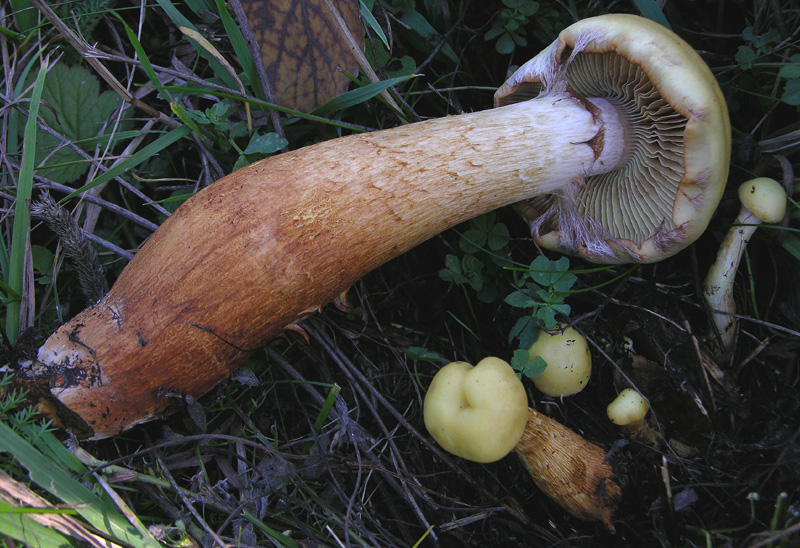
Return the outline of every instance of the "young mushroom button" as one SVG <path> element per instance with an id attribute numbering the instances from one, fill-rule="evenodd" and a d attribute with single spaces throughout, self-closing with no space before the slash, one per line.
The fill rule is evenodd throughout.
<path id="1" fill-rule="evenodd" d="M 426 428 L 433 438 L 448 452 L 471 461 L 485 463 L 497 461 L 510 453 L 521 439 L 528 417 L 527 395 L 522 384 L 509 364 L 497 358 L 487 357 L 474 366 L 465 362 L 453 362 L 445 366 L 435 375 L 424 400 L 424 420 Z"/>
<path id="2" fill-rule="evenodd" d="M 607 407 L 607 414 L 609 419 L 615 424 L 624 426 L 633 424 L 643 420 L 649 411 L 649 403 L 642 395 L 632 388 L 624 388 L 618 395 Z"/>
<path id="3" fill-rule="evenodd" d="M 554 334 L 544 330 L 540 330 L 537 339 L 528 350 L 531 361 L 540 356 L 548 365 L 539 376 L 533 378 L 534 385 L 543 393 L 552 397 L 570 396 L 582 391 L 586 386 L 590 378 L 592 365 L 589 347 L 586 338 L 575 329 L 571 327 L 563 328 Z"/>

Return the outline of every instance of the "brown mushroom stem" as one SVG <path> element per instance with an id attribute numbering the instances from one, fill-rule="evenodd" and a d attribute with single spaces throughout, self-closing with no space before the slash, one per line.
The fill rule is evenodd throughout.
<path id="1" fill-rule="evenodd" d="M 611 532 L 615 531 L 611 518 L 621 496 L 621 489 L 613 480 L 613 471 L 606 459 L 605 451 L 558 422 L 530 408 L 529 417 L 522 438 L 514 450 L 537 486 L 553 500 L 573 515 L 584 520 L 598 520 L 604 523 Z"/>
<path id="2" fill-rule="evenodd" d="M 542 193 L 559 192 L 585 173 L 614 168 L 624 154 L 624 130 L 613 105 L 606 100 L 588 101 L 561 96 L 334 140 L 264 160 L 229 175 L 195 195 L 163 224 L 131 261 L 105 298 L 57 330 L 40 350 L 33 377 L 46 380 L 54 399 L 71 411 L 70 427 L 93 438 L 103 438 L 166 413 L 177 396 L 199 397 L 229 375 L 253 351 L 290 324 L 332 300 L 367 272 L 452 226 L 487 211 Z"/>

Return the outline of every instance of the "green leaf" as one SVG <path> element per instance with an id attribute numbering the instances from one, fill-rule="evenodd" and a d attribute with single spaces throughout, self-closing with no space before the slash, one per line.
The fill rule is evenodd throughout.
<path id="1" fill-rule="evenodd" d="M 502 26 L 495 26 L 485 33 L 484 40 L 486 41 L 490 41 L 502 35 L 505 31 Z"/>
<path id="2" fill-rule="evenodd" d="M 511 306 L 519 308 L 531 308 L 539 302 L 530 297 L 526 292 L 522 290 L 518 290 L 508 295 L 503 301 Z"/>
<path id="3" fill-rule="evenodd" d="M 569 266 L 569 261 L 566 257 L 562 257 L 556 261 L 551 261 L 543 256 L 539 256 L 531 263 L 529 269 L 531 279 L 536 283 L 544 287 L 549 287 L 561 279 L 568 270 Z"/>
<path id="4" fill-rule="evenodd" d="M 271 132 L 263 135 L 257 133 L 254 134 L 244 151 L 245 154 L 272 154 L 287 146 L 288 142 L 285 138 L 281 138 L 277 133 Z"/>
<path id="5" fill-rule="evenodd" d="M 217 10 L 224 26 L 226 35 L 229 39 L 243 70 L 246 75 L 253 93 L 260 99 L 265 99 L 262 86 L 257 84 L 259 81 L 259 76 L 252 58 L 250 50 L 238 26 L 230 14 L 225 1 L 221 0 L 215 0 Z"/>
<path id="6" fill-rule="evenodd" d="M 441 39 L 441 36 L 429 22 L 420 13 L 413 9 L 405 9 L 400 20 L 424 40 L 428 50 L 431 50 L 436 47 Z M 448 57 L 454 63 L 459 64 L 460 60 L 458 56 L 449 44 L 444 43 L 440 50 L 440 52 Z"/>
<path id="7" fill-rule="evenodd" d="M 796 61 L 789 64 L 782 66 L 779 71 L 779 76 L 783 78 L 789 79 L 793 79 L 800 78 L 800 61 Z M 794 55 L 793 58 L 800 57 L 800 55 Z"/>
<path id="8" fill-rule="evenodd" d="M 15 21 L 22 34 L 26 34 L 37 26 L 38 22 L 37 18 L 38 14 L 37 8 L 28 0 L 10 0 L 11 12 L 13 15 Z"/>
<path id="9" fill-rule="evenodd" d="M 468 230 L 462 234 L 459 242 L 459 246 L 462 252 L 470 254 L 478 253 L 486 244 L 487 240 L 487 234 L 484 230 L 477 229 Z"/>
<path id="10" fill-rule="evenodd" d="M 515 48 L 515 44 L 513 39 L 507 31 L 498 41 L 495 46 L 496 51 L 501 54 L 505 55 L 509 54 L 513 52 Z"/>
<path id="11" fill-rule="evenodd" d="M 167 90 L 165 90 L 153 67 L 146 50 L 141 44 L 136 34 L 133 29 L 129 27 L 125 20 L 115 12 L 111 11 L 112 15 L 122 24 L 125 29 L 128 39 L 136 52 L 142 68 L 147 75 L 151 82 L 159 90 L 159 97 L 172 103 L 173 99 Z"/>
<path id="12" fill-rule="evenodd" d="M 30 222 L 28 204 L 32 195 L 34 166 L 39 134 L 36 121 L 40 108 L 48 73 L 48 61 L 44 59 L 36 77 L 30 101 L 29 116 L 24 128 L 23 151 L 21 165 L 18 178 L 11 237 L 11 249 L 7 275 L 8 295 L 22 295 L 23 291 L 27 247 L 29 238 Z M 20 299 L 13 299 L 6 306 L 6 336 L 12 344 L 16 342 L 19 332 Z"/>
<path id="13" fill-rule="evenodd" d="M 576 281 L 577 281 L 577 277 L 572 273 L 566 272 L 561 275 L 561 277 L 556 280 L 552 283 L 552 287 L 555 292 L 560 293 L 568 293 L 571 289 Z"/>
<path id="14" fill-rule="evenodd" d="M 15 513 L 19 508 L 13 507 L 4 502 L 0 508 L 0 534 L 6 537 L 13 538 L 27 546 L 43 546 L 55 548 L 70 548 L 76 546 L 67 538 L 52 528 L 42 525 L 24 513 Z"/>
<path id="15" fill-rule="evenodd" d="M 634 4 L 642 16 L 655 22 L 660 24 L 668 29 L 672 30 L 672 28 L 656 0 L 634 0 Z"/>
<path id="16" fill-rule="evenodd" d="M 533 290 L 533 296 L 537 302 L 543 304 L 548 303 L 553 301 L 553 294 L 549 290 L 540 288 L 540 289 Z"/>
<path id="17" fill-rule="evenodd" d="M 539 325 L 533 317 L 528 316 L 528 317 L 522 319 L 528 321 L 520 326 L 519 332 L 515 336 L 519 341 L 519 347 L 525 349 L 529 348 L 538 338 L 539 334 Z"/>
<path id="18" fill-rule="evenodd" d="M 756 58 L 756 54 L 754 50 L 747 46 L 738 46 L 737 52 L 735 55 L 735 59 L 740 65 L 743 70 L 750 70 L 752 67 L 752 65 Z"/>
<path id="19" fill-rule="evenodd" d="M 782 243 L 784 250 L 792 256 L 800 263 L 800 238 L 795 234 L 790 233 L 787 237 Z"/>
<path id="20" fill-rule="evenodd" d="M 462 260 L 461 267 L 462 265 L 462 270 L 469 282 L 472 288 L 476 291 L 480 291 L 483 286 L 483 280 L 482 273 L 484 266 L 482 262 L 478 258 L 473 255 L 465 255 Z"/>
<path id="21" fill-rule="evenodd" d="M 533 320 L 530 316 L 523 316 L 517 320 L 512 328 L 509 333 L 508 340 L 510 343 L 514 338 L 519 338 L 521 334 Z"/>
<path id="22" fill-rule="evenodd" d="M 235 78 L 231 74 L 209 51 L 187 36 L 184 37 L 198 53 L 202 57 L 207 61 L 214 71 L 217 77 L 221 79 L 230 89 L 238 89 L 238 84 Z M 184 27 L 199 33 L 194 25 L 176 8 L 171 0 L 156 0 L 156 2 L 177 27 Z"/>
<path id="23" fill-rule="evenodd" d="M 75 479 L 65 470 L 55 462 L 38 451 L 5 424 L 0 421 L 0 449 L 13 455 L 19 464 L 28 470 L 31 480 L 41 488 L 46 490 L 66 504 L 76 509 L 78 514 L 95 528 L 115 539 L 137 546 L 158 548 L 159 544 L 152 537 L 143 526 L 137 527 L 133 526 L 110 501 L 99 497 L 81 482 Z"/>
<path id="24" fill-rule="evenodd" d="M 38 245 L 31 245 L 31 255 L 33 268 L 41 274 L 46 275 L 50 274 L 53 264 L 54 256 L 51 250 L 46 247 Z"/>
<path id="25" fill-rule="evenodd" d="M 800 106 L 800 79 L 794 79 L 787 81 L 781 99 L 781 100 L 790 105 L 795 106 Z"/>
<path id="26" fill-rule="evenodd" d="M 406 355 L 413 360 L 428 362 L 438 362 L 444 359 L 440 355 L 434 352 L 428 350 L 422 347 L 410 347 L 405 350 Z"/>
<path id="27" fill-rule="evenodd" d="M 78 66 L 70 68 L 60 64 L 54 66 L 48 74 L 42 94 L 42 99 L 50 108 L 41 109 L 40 114 L 46 123 L 74 143 L 80 145 L 82 141 L 91 139 L 100 134 L 108 134 L 112 127 L 103 127 L 122 100 L 115 93 L 108 91 L 101 93 L 99 82 L 96 77 L 85 68 Z M 47 165 L 59 164 L 58 168 L 39 170 L 42 175 L 57 182 L 66 183 L 73 181 L 88 171 L 88 165 L 75 151 L 63 146 L 57 138 L 42 132 L 37 141 L 36 158 L 38 164 L 47 158 Z"/>
<path id="28" fill-rule="evenodd" d="M 536 313 L 536 318 L 540 320 L 544 325 L 545 329 L 550 329 L 554 328 L 557 324 L 555 317 L 555 310 L 551 307 L 541 307 Z"/>
<path id="29" fill-rule="evenodd" d="M 539 3 L 535 2 L 526 1 L 525 3 L 518 8 L 523 15 L 528 17 L 532 16 L 538 12 L 540 6 Z"/>
<path id="30" fill-rule="evenodd" d="M 100 175 L 84 186 L 68 195 L 59 202 L 63 203 L 70 199 L 115 177 L 157 155 L 160 151 L 190 134 L 192 129 L 187 126 L 181 126 L 177 128 L 159 136 L 157 139 L 124 160 L 116 164 L 107 171 Z"/>
<path id="31" fill-rule="evenodd" d="M 376 34 L 383 43 L 387 49 L 391 49 L 387 38 L 379 24 L 371 12 L 369 8 L 365 5 L 363 1 L 360 1 L 360 11 L 362 18 L 373 32 Z"/>
<path id="32" fill-rule="evenodd" d="M 497 223 L 489 230 L 487 241 L 488 248 L 492 251 L 499 251 L 503 249 L 507 246 L 510 236 L 509 231 L 505 224 L 501 223 Z"/>
<path id="33" fill-rule="evenodd" d="M 547 366 L 547 362 L 540 356 L 536 356 L 532 361 L 526 349 L 518 349 L 514 351 L 511 362 L 512 367 L 521 374 L 521 375 L 531 379 L 537 377 L 543 373 Z"/>

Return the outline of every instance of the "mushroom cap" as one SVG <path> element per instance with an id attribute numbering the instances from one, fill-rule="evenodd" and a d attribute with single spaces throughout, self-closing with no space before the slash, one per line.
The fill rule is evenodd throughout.
<path id="1" fill-rule="evenodd" d="M 521 212 L 530 219 L 533 236 L 544 247 L 602 263 L 635 262 L 654 262 L 673 255 L 697 239 L 705 229 L 724 191 L 730 159 L 730 125 L 724 97 L 711 71 L 695 51 L 677 35 L 655 22 L 633 15 L 611 14 L 583 20 L 562 31 L 555 43 L 518 69 L 495 94 L 495 107 L 538 97 L 577 95 L 587 98 L 602 97 L 614 103 L 629 122 L 627 156 L 613 172 L 588 177 L 574 186 L 573 194 L 549 195 L 521 204 Z"/>
<path id="2" fill-rule="evenodd" d="M 773 179 L 765 177 L 758 177 L 741 184 L 738 190 L 739 198 L 743 206 L 749 210 L 760 222 L 777 223 L 783 219 L 786 209 L 786 193 L 783 187 Z"/>
<path id="3" fill-rule="evenodd" d="M 435 375 L 424 400 L 424 420 L 427 430 L 443 449 L 455 455 L 472 461 L 484 463 L 497 461 L 511 452 L 522 437 L 528 418 L 527 394 L 521 381 L 508 363 L 498 358 L 489 357 L 482 360 L 474 367 L 466 362 L 452 362 L 444 367 Z"/>
<path id="4" fill-rule="evenodd" d="M 554 334 L 541 330 L 537 339 L 528 350 L 531 361 L 539 356 L 547 362 L 547 366 L 542 374 L 532 379 L 535 386 L 546 395 L 554 397 L 568 396 L 578 393 L 586 387 L 591 375 L 591 355 L 586 338 L 573 328 L 569 327 L 562 331 Z"/>
<path id="5" fill-rule="evenodd" d="M 614 400 L 607 406 L 607 414 L 610 420 L 618 425 L 629 425 L 643 420 L 650 408 L 647 399 L 635 390 L 631 388 L 627 388 L 622 390 Z"/>

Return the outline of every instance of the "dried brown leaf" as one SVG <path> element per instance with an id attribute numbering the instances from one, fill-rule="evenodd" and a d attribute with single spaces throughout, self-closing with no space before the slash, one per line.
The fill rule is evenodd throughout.
<path id="1" fill-rule="evenodd" d="M 359 67 L 357 60 L 338 30 L 327 9 L 324 0 L 249 0 L 242 3 L 254 34 L 260 45 L 262 57 L 276 102 L 283 106 L 307 112 L 346 91 L 350 82 L 343 72 L 356 73 Z M 357 0 L 334 0 L 334 4 L 359 46 L 363 49 L 363 37 Z"/>

